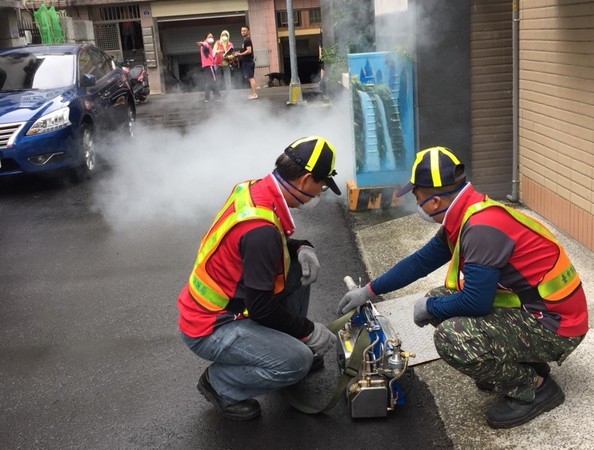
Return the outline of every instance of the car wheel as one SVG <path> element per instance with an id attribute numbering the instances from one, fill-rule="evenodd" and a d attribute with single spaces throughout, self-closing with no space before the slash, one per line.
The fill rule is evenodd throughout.
<path id="1" fill-rule="evenodd" d="M 78 144 L 81 162 L 75 169 L 74 176 L 77 181 L 81 181 L 90 177 L 96 168 L 96 156 L 94 142 L 94 135 L 92 126 L 87 123 L 82 123 L 79 131 L 80 135 Z"/>

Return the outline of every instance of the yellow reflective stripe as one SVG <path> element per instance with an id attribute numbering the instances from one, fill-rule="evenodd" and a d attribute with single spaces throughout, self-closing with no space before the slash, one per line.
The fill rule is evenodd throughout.
<path id="1" fill-rule="evenodd" d="M 552 294 L 562 289 L 567 285 L 575 281 L 578 276 L 577 270 L 575 269 L 574 265 L 570 263 L 560 274 L 549 280 L 538 285 L 538 291 L 540 295 L 544 298 L 548 297 Z"/>
<path id="2" fill-rule="evenodd" d="M 199 278 L 195 273 L 192 273 L 190 280 L 191 285 L 195 292 L 200 295 L 202 299 L 213 305 L 215 307 L 210 308 L 206 305 L 203 304 L 204 307 L 208 309 L 214 310 L 219 309 L 223 309 L 227 306 L 228 302 L 228 298 L 220 294 L 213 289 L 201 280 Z"/>
<path id="3" fill-rule="evenodd" d="M 304 168 L 309 171 L 311 172 L 315 166 L 320 156 L 324 144 L 324 140 L 318 139 L 310 157 L 306 164 Z"/>
<path id="4" fill-rule="evenodd" d="M 216 215 L 209 229 L 205 235 L 205 238 L 210 235 L 211 231 L 213 230 L 221 216 L 225 213 L 234 201 L 236 194 L 241 194 L 241 192 L 249 186 L 254 181 L 249 181 L 251 182 L 246 182 L 237 184 L 223 206 Z M 201 249 L 204 242 L 201 242 Z"/>
<path id="5" fill-rule="evenodd" d="M 326 142 L 321 136 L 311 136 L 304 138 L 300 139 L 292 143 L 291 148 L 294 148 L 300 144 L 306 142 L 316 140 L 316 144 L 311 155 L 304 168 L 305 170 L 312 171 L 316 164 L 321 154 L 323 147 Z M 335 166 L 334 165 L 334 151 L 332 151 L 333 157 L 331 167 Z"/>
<path id="6" fill-rule="evenodd" d="M 217 229 L 212 231 L 210 235 L 205 241 L 203 241 L 198 254 L 198 263 L 204 260 L 204 259 L 218 244 L 227 231 L 230 229 L 235 222 L 235 214 L 230 214 L 224 221 Z"/>
<path id="7" fill-rule="evenodd" d="M 426 151 L 422 151 L 418 153 L 417 154 L 415 160 L 413 164 L 411 177 L 410 182 L 415 185 L 415 179 L 416 169 L 418 165 L 422 160 L 423 156 Z"/>
<path id="8" fill-rule="evenodd" d="M 276 216 L 273 212 L 265 208 L 257 207 L 253 207 L 249 208 L 245 208 L 235 213 L 230 214 L 217 229 L 213 231 L 206 241 L 202 243 L 198 256 L 198 261 L 201 262 L 208 253 L 217 246 L 222 238 L 235 224 L 249 219 L 262 218 L 276 225 L 279 230 L 281 226 Z"/>
<path id="9" fill-rule="evenodd" d="M 513 293 L 501 292 L 497 292 L 494 299 L 493 303 L 493 307 L 501 307 L 520 308 L 521 304 L 520 300 L 517 294 Z"/>
<path id="10" fill-rule="evenodd" d="M 201 243 L 200 250 L 198 254 L 198 259 L 199 263 L 213 248 L 215 248 L 217 243 L 231 227 L 230 221 L 231 223 L 233 220 L 233 214 L 227 217 L 224 222 L 214 229 L 220 218 L 228 209 L 235 202 L 235 211 L 238 211 L 238 204 L 253 206 L 253 204 L 249 195 L 249 187 L 254 181 L 250 181 L 237 184 L 232 193 L 216 216 L 210 229 Z M 225 230 L 221 237 L 221 229 Z"/>
<path id="11" fill-rule="evenodd" d="M 447 148 L 443 147 L 438 147 L 441 151 L 443 153 L 449 156 L 452 161 L 457 165 L 461 164 L 460 160 L 450 151 Z"/>
<path id="12" fill-rule="evenodd" d="M 439 152 L 436 148 L 430 151 L 430 164 L 431 174 L 433 182 L 433 187 L 441 187 L 442 185 L 441 176 L 439 166 Z"/>

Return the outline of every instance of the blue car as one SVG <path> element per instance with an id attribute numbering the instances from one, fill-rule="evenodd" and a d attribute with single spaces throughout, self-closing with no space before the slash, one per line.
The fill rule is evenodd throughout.
<path id="1" fill-rule="evenodd" d="M 105 133 L 118 129 L 131 137 L 136 114 L 134 98 L 126 75 L 107 54 L 95 46 L 83 44 L 56 44 L 0 49 L 0 176 L 19 174 L 29 174 L 66 169 L 80 178 L 89 177 L 96 168 L 95 141 Z"/>

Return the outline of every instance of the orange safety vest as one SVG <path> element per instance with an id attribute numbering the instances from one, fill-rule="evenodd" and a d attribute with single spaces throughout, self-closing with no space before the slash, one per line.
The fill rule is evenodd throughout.
<path id="1" fill-rule="evenodd" d="M 471 215 L 490 207 L 499 207 L 505 210 L 516 220 L 528 228 L 556 245 L 559 250 L 559 254 L 555 265 L 542 277 L 537 286 L 538 291 L 542 299 L 549 301 L 556 301 L 563 300 L 575 290 L 581 283 L 578 273 L 561 245 L 548 229 L 539 222 L 505 205 L 485 197 L 483 201 L 471 205 L 466 211 L 462 220 L 456 244 L 452 251 L 452 257 L 446 277 L 445 286 L 453 290 L 461 290 L 463 286 L 463 275 L 460 271 L 460 240 L 463 227 Z M 492 306 L 499 307 L 521 307 L 521 301 L 517 294 L 509 291 L 497 290 Z"/>
<path id="2" fill-rule="evenodd" d="M 285 235 L 279 219 L 273 211 L 266 207 L 255 205 L 250 194 L 250 187 L 256 180 L 237 184 L 223 207 L 217 215 L 211 227 L 201 241 L 194 267 L 189 278 L 189 291 L 194 300 L 201 306 L 210 311 L 221 311 L 227 308 L 230 298 L 206 270 L 207 262 L 217 249 L 226 234 L 237 224 L 250 220 L 264 220 L 275 225 L 282 237 L 284 268 L 283 273 L 276 276 L 274 288 L 275 295 L 283 290 L 290 263 L 290 258 Z"/>

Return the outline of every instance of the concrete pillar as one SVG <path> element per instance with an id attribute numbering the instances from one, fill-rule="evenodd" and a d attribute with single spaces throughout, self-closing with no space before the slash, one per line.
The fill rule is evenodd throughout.
<path id="1" fill-rule="evenodd" d="M 74 29 L 73 20 L 71 17 L 59 17 L 59 21 L 63 32 L 66 43 L 72 43 L 76 42 L 75 37 L 75 33 Z"/>
<path id="2" fill-rule="evenodd" d="M 93 22 L 89 20 L 77 20 L 72 22 L 75 42 L 82 43 L 86 43 L 95 44 L 95 38 L 94 33 Z"/>
<path id="3" fill-rule="evenodd" d="M 17 8 L 0 8 L 0 47 L 15 47 L 27 44 L 25 38 L 19 37 L 19 28 L 17 12 Z"/>

